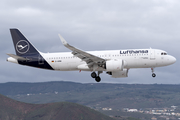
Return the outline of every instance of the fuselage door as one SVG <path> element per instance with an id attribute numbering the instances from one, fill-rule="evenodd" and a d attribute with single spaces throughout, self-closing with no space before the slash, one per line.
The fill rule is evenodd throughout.
<path id="1" fill-rule="evenodd" d="M 150 49 L 150 60 L 155 60 L 155 50 L 154 49 Z"/>

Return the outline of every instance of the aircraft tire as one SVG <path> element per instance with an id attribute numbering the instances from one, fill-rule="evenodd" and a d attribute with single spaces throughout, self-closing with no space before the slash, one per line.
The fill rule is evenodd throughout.
<path id="1" fill-rule="evenodd" d="M 152 77 L 156 77 L 156 74 L 154 73 L 153 72 Z"/>
<path id="2" fill-rule="evenodd" d="M 101 80 L 102 79 L 98 76 L 95 78 L 96 82 L 100 82 Z"/>
<path id="3" fill-rule="evenodd" d="M 92 78 L 96 78 L 97 76 L 98 75 L 94 72 L 92 72 L 91 75 Z"/>

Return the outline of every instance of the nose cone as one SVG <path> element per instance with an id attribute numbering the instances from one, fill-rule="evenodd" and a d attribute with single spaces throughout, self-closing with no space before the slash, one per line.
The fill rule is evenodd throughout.
<path id="1" fill-rule="evenodd" d="M 176 58 L 172 56 L 170 56 L 169 59 L 170 64 L 174 64 L 176 62 Z"/>
<path id="2" fill-rule="evenodd" d="M 176 58 L 174 56 L 173 58 L 173 63 L 177 62 L 176 61 Z"/>

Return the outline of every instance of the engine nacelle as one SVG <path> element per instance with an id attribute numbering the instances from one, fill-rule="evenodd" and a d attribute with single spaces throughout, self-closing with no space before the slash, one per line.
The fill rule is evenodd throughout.
<path id="1" fill-rule="evenodd" d="M 123 71 L 117 71 L 107 72 L 107 74 L 112 75 L 113 78 L 119 78 L 128 77 L 128 69 L 123 69 Z"/>
<path id="2" fill-rule="evenodd" d="M 124 61 L 120 59 L 116 59 L 112 60 L 106 61 L 106 71 L 123 71 L 124 65 Z"/>

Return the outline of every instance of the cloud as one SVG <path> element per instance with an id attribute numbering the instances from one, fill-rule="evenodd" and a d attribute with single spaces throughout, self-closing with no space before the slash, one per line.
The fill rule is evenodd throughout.
<path id="1" fill-rule="evenodd" d="M 1 59 L 0 76 L 1 82 L 10 81 L 21 81 L 30 82 L 56 80 L 60 80 L 84 82 L 95 82 L 90 76 L 90 72 L 57 72 L 31 68 L 24 66 L 13 65 L 5 61 L 7 57 L 6 53 L 15 53 L 9 31 L 9 28 L 19 28 L 28 39 L 42 52 L 59 52 L 70 51 L 62 45 L 57 34 L 59 33 L 71 44 L 86 51 L 95 50 L 107 50 L 118 49 L 141 48 L 148 48 L 150 47 L 164 50 L 179 59 L 178 52 L 180 41 L 179 42 L 180 36 L 179 31 L 180 25 L 179 18 L 180 20 L 179 10 L 180 2 L 177 0 L 153 0 L 149 1 L 139 0 L 128 0 L 130 1 L 120 0 L 109 1 L 107 0 L 86 0 L 88 1 L 78 0 L 75 1 L 71 0 L 39 0 L 37 1 L 33 0 L 29 1 L 17 0 L 16 1 L 11 0 L 1 1 L 0 8 L 0 14 L 1 18 L 0 21 L 1 25 L 0 30 L 0 46 Z M 114 79 L 104 73 L 102 75 L 102 82 L 133 83 L 172 83 L 167 81 L 171 79 L 173 83 L 180 83 L 178 80 L 179 76 L 178 72 L 180 68 L 176 67 L 180 64 L 178 61 L 174 65 L 156 69 L 157 74 L 157 78 L 151 78 L 151 73 L 150 69 L 133 69 L 129 71 L 129 77 L 121 79 Z"/>
<path id="2" fill-rule="evenodd" d="M 24 8 L 19 8 L 16 10 L 14 14 L 18 15 L 22 17 L 36 17 L 42 14 L 43 13 L 39 10 L 34 8 L 26 7 L 22 7 Z"/>

